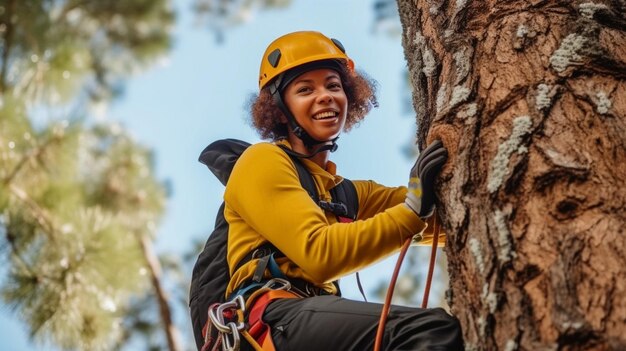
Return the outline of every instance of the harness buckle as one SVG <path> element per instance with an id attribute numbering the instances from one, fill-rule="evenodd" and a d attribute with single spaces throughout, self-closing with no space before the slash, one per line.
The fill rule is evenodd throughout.
<path id="1" fill-rule="evenodd" d="M 321 200 L 317 203 L 321 208 L 341 217 L 347 217 L 348 215 L 348 210 L 346 205 L 340 202 L 330 202 Z"/>

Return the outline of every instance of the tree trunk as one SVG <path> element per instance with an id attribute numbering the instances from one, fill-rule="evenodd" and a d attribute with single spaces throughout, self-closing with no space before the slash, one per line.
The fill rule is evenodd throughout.
<path id="1" fill-rule="evenodd" d="M 446 251 L 449 263 L 450 287 L 447 295 L 451 310 L 461 321 L 467 350 L 626 350 L 626 93 L 626 1 L 488 1 L 398 0 L 406 55 L 419 128 L 418 139 L 422 147 L 430 140 L 441 137 L 451 153 L 439 183 L 439 213 L 448 236 Z"/>
<path id="2" fill-rule="evenodd" d="M 147 263 L 150 274 L 151 280 L 155 295 L 159 304 L 159 310 L 163 329 L 167 340 L 169 351 L 181 351 L 182 349 L 178 330 L 173 322 L 171 312 L 165 290 L 162 288 L 161 273 L 161 266 L 157 257 L 152 248 L 152 243 L 148 237 L 141 235 L 140 240 L 141 248 Z"/>

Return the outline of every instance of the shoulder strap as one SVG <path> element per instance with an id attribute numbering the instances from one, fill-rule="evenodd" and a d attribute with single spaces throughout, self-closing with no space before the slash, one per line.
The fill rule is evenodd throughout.
<path id="1" fill-rule="evenodd" d="M 302 186 L 307 191 L 314 202 L 324 209 L 334 213 L 342 220 L 351 221 L 356 220 L 358 213 L 358 197 L 356 189 L 353 183 L 348 179 L 344 178 L 344 180 L 331 190 L 332 202 L 320 201 L 316 186 L 312 176 L 300 159 L 299 154 L 295 153 L 284 145 L 278 145 L 292 160 L 296 168 Z"/>
<path id="2" fill-rule="evenodd" d="M 342 182 L 332 189 L 331 190 L 331 195 L 334 203 L 340 203 L 346 206 L 346 210 L 345 215 L 339 216 L 343 222 L 342 217 L 348 219 L 352 221 L 356 220 L 358 213 L 358 195 L 355 187 L 353 183 L 348 179 L 344 178 Z"/>
<path id="3" fill-rule="evenodd" d="M 296 168 L 300 182 L 302 186 L 313 200 L 316 204 L 319 200 L 319 196 L 315 182 L 312 176 L 308 170 L 304 165 L 299 158 L 289 155 L 293 162 Z"/>
<path id="4" fill-rule="evenodd" d="M 289 149 L 281 145 L 277 145 L 289 155 L 296 168 L 301 185 L 307 192 L 311 198 L 315 203 L 319 203 L 319 197 L 313 177 L 297 156 L 287 151 Z M 272 255 L 277 258 L 280 257 L 284 257 L 284 254 L 272 244 L 267 242 L 250 252 L 240 261 L 236 265 L 234 271 L 240 268 L 244 264 L 255 258 L 269 257 Z M 257 270 L 261 275 L 269 263 L 258 265 L 262 268 L 257 267 Z"/>
<path id="5" fill-rule="evenodd" d="M 312 176 L 308 170 L 304 165 L 298 156 L 298 154 L 294 152 L 285 146 L 280 144 L 276 146 L 278 146 L 289 156 L 296 168 L 300 182 L 302 186 L 313 200 L 317 204 L 319 200 L 319 196 L 316 185 Z"/>

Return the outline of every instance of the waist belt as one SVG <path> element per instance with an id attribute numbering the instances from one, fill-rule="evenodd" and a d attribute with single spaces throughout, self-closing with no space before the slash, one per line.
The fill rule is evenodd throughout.
<path id="1" fill-rule="evenodd" d="M 299 295 L 302 297 L 310 297 L 324 295 L 331 295 L 331 293 L 303 279 L 275 279 L 265 280 L 259 282 L 249 281 L 241 285 L 241 287 L 228 296 L 227 300 L 231 300 L 238 296 L 242 296 L 247 301 L 250 296 L 256 291 L 265 286 L 270 281 L 283 281 L 287 282 L 291 285 L 288 289 Z"/>
<path id="2" fill-rule="evenodd" d="M 297 298 L 301 297 L 291 291 L 283 290 L 270 290 L 259 296 L 253 303 L 248 316 L 248 323 L 250 326 L 248 330 L 248 334 L 258 345 L 263 351 L 274 351 L 275 347 L 271 337 L 270 326 L 261 319 L 268 304 L 276 299 L 287 298 Z M 246 337 L 251 344 L 253 342 Z"/>

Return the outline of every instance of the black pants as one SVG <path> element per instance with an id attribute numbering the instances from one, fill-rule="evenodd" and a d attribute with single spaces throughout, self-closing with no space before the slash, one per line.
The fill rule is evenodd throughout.
<path id="1" fill-rule="evenodd" d="M 373 350 L 382 305 L 350 300 L 334 296 L 318 296 L 309 298 L 293 299 L 280 299 L 269 304 L 262 319 L 271 326 L 273 338 L 277 351 L 366 351 Z M 457 319 L 451 316 L 441 308 L 426 309 L 392 306 L 386 324 L 382 350 L 391 351 L 436 350 L 444 350 L 448 351 L 463 350 L 463 346 L 460 326 Z M 249 345 L 244 345 L 242 351 L 253 350 Z"/>

